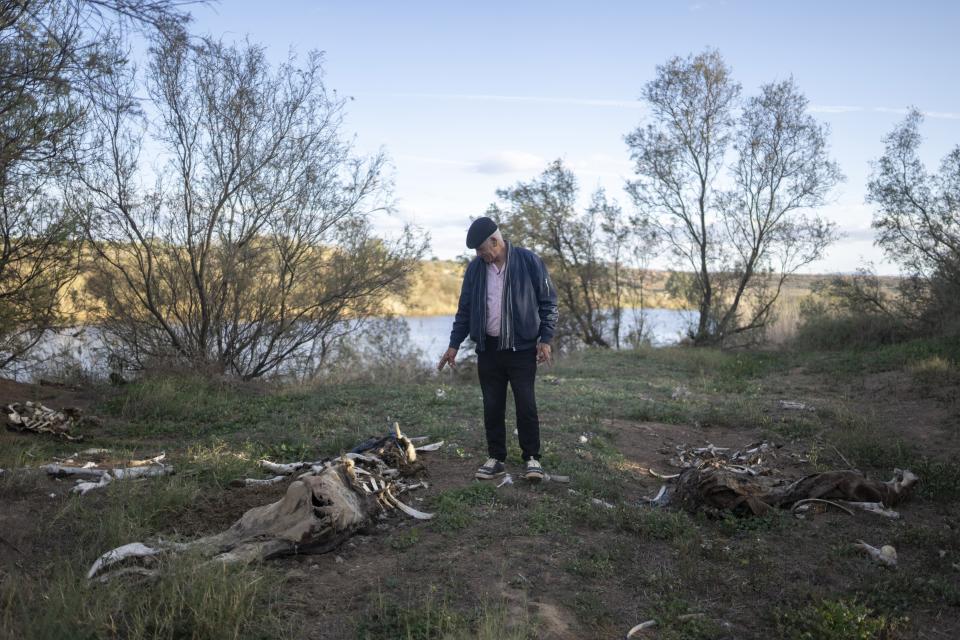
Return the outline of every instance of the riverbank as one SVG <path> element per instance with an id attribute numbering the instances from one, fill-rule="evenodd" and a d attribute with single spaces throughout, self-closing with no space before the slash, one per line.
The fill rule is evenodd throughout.
<path id="1" fill-rule="evenodd" d="M 464 267 L 459 261 L 422 261 L 409 293 L 403 298 L 394 297 L 387 300 L 386 311 L 402 316 L 453 315 L 456 311 Z M 685 302 L 671 295 L 666 286 L 670 275 L 670 271 L 648 270 L 645 279 L 643 307 L 651 309 L 687 310 Z M 810 293 L 813 283 L 830 276 L 809 274 L 797 274 L 787 279 L 781 296 L 789 305 Z M 885 288 L 892 289 L 898 278 L 883 277 L 882 281 Z M 639 306 L 639 300 L 627 303 Z"/>
<path id="2" fill-rule="evenodd" d="M 86 429 L 82 445 L 22 434 L 0 433 L 0 623 L 12 637 L 407 638 L 571 639 L 620 637 L 641 620 L 657 620 L 657 638 L 954 637 L 960 633 L 960 595 L 954 565 L 960 557 L 960 431 L 960 347 L 951 342 L 915 342 L 868 352 L 724 352 L 676 348 L 577 352 L 541 373 L 538 382 L 546 469 L 571 476 L 571 485 L 480 484 L 471 477 L 485 456 L 479 394 L 471 367 L 439 378 L 280 388 L 183 376 L 152 376 L 121 388 L 63 388 L 3 383 L 0 402 L 38 400 L 55 407 L 78 404 L 103 421 Z M 160 563 L 161 579 L 122 578 L 106 584 L 88 583 L 83 574 L 98 554 L 119 544 L 158 537 L 184 541 L 223 530 L 247 509 L 277 499 L 286 487 L 230 488 L 231 479 L 261 476 L 256 460 L 292 461 L 338 454 L 396 419 L 409 433 L 447 442 L 441 450 L 424 456 L 430 487 L 410 495 L 411 503 L 438 516 L 426 524 L 394 514 L 327 555 L 293 557 L 226 569 L 185 558 Z M 853 466 L 884 480 L 898 467 L 908 467 L 922 477 L 919 490 L 892 521 L 868 513 L 814 512 L 801 519 L 778 513 L 756 518 L 711 517 L 641 505 L 663 483 L 646 470 L 668 473 L 677 444 L 741 448 L 761 441 L 775 442 L 801 473 Z M 127 457 L 147 457 L 165 451 L 177 475 L 114 484 L 84 497 L 69 495 L 70 483 L 11 471 L 89 448 L 110 448 Z M 901 562 L 895 571 L 877 564 L 851 545 L 857 540 L 896 546 Z M 519 454 L 511 437 L 510 471 L 520 469 Z M 781 401 L 801 402 L 805 409 L 785 409 Z"/>

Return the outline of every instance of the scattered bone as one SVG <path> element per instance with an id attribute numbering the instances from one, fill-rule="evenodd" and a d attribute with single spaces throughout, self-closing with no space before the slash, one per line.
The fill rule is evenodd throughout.
<path id="1" fill-rule="evenodd" d="M 84 437 L 71 435 L 71 430 L 80 420 L 81 410 L 74 408 L 66 408 L 62 411 L 56 411 L 38 403 L 28 401 L 22 404 L 14 403 L 2 407 L 8 418 L 7 428 L 16 431 L 49 434 L 71 441 L 81 441 Z"/>
<path id="2" fill-rule="evenodd" d="M 882 502 L 864 502 L 848 501 L 844 503 L 848 506 L 878 515 L 884 517 L 892 519 L 899 519 L 901 515 L 897 511 L 885 508 Z"/>
<path id="3" fill-rule="evenodd" d="M 637 625 L 630 629 L 626 635 L 626 637 L 628 640 L 641 631 L 655 627 L 657 624 L 655 620 L 648 620 Z"/>
<path id="4" fill-rule="evenodd" d="M 395 427 L 392 435 L 375 439 L 380 445 L 364 447 L 365 454 L 349 454 L 310 464 L 309 470 L 290 482 L 283 497 L 276 502 L 249 510 L 226 531 L 182 544 L 157 542 L 150 545 L 132 543 L 105 554 L 91 567 L 90 578 L 124 558 L 147 557 L 160 553 L 174 553 L 194 548 L 200 555 L 222 562 L 247 562 L 300 553 L 325 553 L 336 548 L 347 539 L 377 520 L 387 517 L 387 511 L 398 510 L 416 519 L 427 520 L 434 516 L 409 506 L 396 497 L 401 493 L 426 484 L 401 481 L 423 467 L 416 459 L 412 442 Z M 265 482 L 280 482 L 289 478 L 288 474 L 281 474 Z M 387 467 L 384 460 L 390 460 L 397 468 Z M 130 471 L 154 467 L 134 467 Z"/>
<path id="5" fill-rule="evenodd" d="M 684 400 L 690 397 L 691 393 L 689 389 L 684 385 L 679 385 L 672 391 L 671 395 L 671 399 L 675 401 Z"/>
<path id="6" fill-rule="evenodd" d="M 272 473 L 279 474 L 289 475 L 307 468 L 316 463 L 304 462 L 297 462 L 285 464 L 276 463 L 263 459 L 259 461 L 260 467 Z"/>
<path id="7" fill-rule="evenodd" d="M 510 485 L 514 484 L 512 476 L 510 474 L 506 474 L 502 480 L 498 485 L 497 483 L 497 488 L 500 488 L 506 485 Z"/>
<path id="8" fill-rule="evenodd" d="M 744 476 L 723 467 L 703 466 L 685 469 L 671 484 L 671 490 L 659 504 L 663 505 L 677 501 L 690 511 L 704 510 L 708 512 L 727 511 L 740 515 L 764 515 L 774 508 L 790 508 L 804 500 L 864 502 L 881 502 L 885 508 L 894 505 L 905 499 L 918 478 L 909 471 L 897 470 L 894 479 L 884 482 L 868 478 L 854 470 L 831 471 L 809 475 L 789 483 L 770 475 Z M 848 507 L 835 505 L 849 512 Z"/>
<path id="9" fill-rule="evenodd" d="M 160 464 L 161 465 L 144 466 L 124 468 L 117 468 L 110 471 L 113 477 L 118 480 L 131 479 L 147 477 L 156 477 L 175 474 L 173 466 Z"/>
<path id="10" fill-rule="evenodd" d="M 898 559 L 896 549 L 890 545 L 885 545 L 878 549 L 859 539 L 853 546 L 857 547 L 865 551 L 876 561 L 887 566 L 896 567 Z"/>
<path id="11" fill-rule="evenodd" d="M 145 567 L 134 566 L 132 567 L 127 567 L 116 570 L 98 577 L 96 581 L 100 583 L 106 583 L 117 578 L 132 576 L 146 577 L 153 578 L 159 576 L 160 572 L 156 569 L 149 569 Z"/>
<path id="12" fill-rule="evenodd" d="M 165 453 L 162 453 L 152 458 L 140 460 L 130 460 L 127 464 L 127 466 L 132 467 L 141 467 L 161 464 L 166 457 Z"/>
<path id="13" fill-rule="evenodd" d="M 401 431 L 398 423 L 394 422 L 393 426 L 397 443 L 401 450 L 405 453 L 407 461 L 411 463 L 415 462 L 417 458 L 416 454 L 416 450 L 413 444 Z"/>
<path id="14" fill-rule="evenodd" d="M 760 475 L 768 471 L 764 464 L 765 458 L 775 457 L 778 446 L 768 442 L 762 442 L 749 445 L 743 449 L 731 452 L 730 448 L 716 446 L 710 443 L 704 447 L 690 447 L 686 445 L 680 445 L 676 447 L 677 455 L 670 459 L 670 464 L 681 469 L 713 467 L 726 469 L 732 472 L 751 476 Z"/>
<path id="15" fill-rule="evenodd" d="M 415 450 L 419 452 L 430 452 L 438 450 L 444 445 L 444 441 L 439 441 L 431 444 L 415 447 Z"/>
<path id="16" fill-rule="evenodd" d="M 87 574 L 87 578 L 90 579 L 97 575 L 100 571 L 110 566 L 128 558 L 135 558 L 150 557 L 159 553 L 160 549 L 150 547 L 138 542 L 124 545 L 106 553 L 96 560 Z"/>
<path id="17" fill-rule="evenodd" d="M 405 513 L 419 520 L 429 520 L 433 518 L 433 514 L 426 513 L 413 508 L 405 504 L 392 495 L 388 487 L 384 491 L 386 498 Z"/>
<path id="18" fill-rule="evenodd" d="M 570 481 L 570 476 L 561 475 L 545 474 L 543 480 L 548 482 L 569 483 Z"/>
<path id="19" fill-rule="evenodd" d="M 791 509 L 791 512 L 795 512 L 809 508 L 809 505 L 815 503 L 828 505 L 843 511 L 849 515 L 853 516 L 854 514 L 850 509 L 836 502 L 817 498 L 806 498 L 798 501 L 794 503 Z"/>
<path id="20" fill-rule="evenodd" d="M 662 485 L 656 495 L 652 498 L 643 498 L 642 500 L 648 504 L 658 507 L 666 506 L 669 502 L 668 487 L 667 485 Z"/>
<path id="21" fill-rule="evenodd" d="M 662 474 L 651 468 L 652 469 L 648 469 L 648 473 L 652 476 L 664 480 L 668 480 L 677 478 L 681 474 Z"/>
<path id="22" fill-rule="evenodd" d="M 111 449 L 99 448 L 89 448 L 79 452 L 78 455 L 91 456 L 102 456 L 111 453 Z"/>
<path id="23" fill-rule="evenodd" d="M 442 400 L 446 397 L 446 393 L 444 389 L 440 388 L 439 388 L 437 389 L 436 390 L 435 395 L 438 400 Z"/>
<path id="24" fill-rule="evenodd" d="M 615 508 L 615 505 L 601 499 L 595 498 L 591 499 L 592 504 L 606 508 L 611 509 Z"/>
<path id="25" fill-rule="evenodd" d="M 103 469 L 60 465 L 56 464 L 50 464 L 39 467 L 41 470 L 54 477 L 71 477 L 92 478 L 99 479 L 109 471 Z"/>
<path id="26" fill-rule="evenodd" d="M 815 408 L 810 405 L 796 401 L 780 400 L 778 403 L 779 408 L 785 410 L 814 412 Z"/>
<path id="27" fill-rule="evenodd" d="M 105 469 L 98 468 L 92 463 L 88 463 L 81 467 L 53 464 L 45 465 L 39 468 L 51 476 L 60 478 L 67 477 L 79 478 L 78 483 L 71 491 L 83 495 L 92 490 L 102 488 L 108 485 L 114 480 L 123 480 L 147 477 L 153 477 L 174 474 L 174 467 L 161 464 L 123 468 Z M 163 455 L 156 457 L 162 459 Z"/>
<path id="28" fill-rule="evenodd" d="M 230 486 L 266 486 L 281 483 L 290 479 L 285 474 L 266 479 L 256 479 L 248 478 L 240 480 L 235 480 L 230 482 Z"/>
<path id="29" fill-rule="evenodd" d="M 110 484 L 113 479 L 109 473 L 105 473 L 98 482 L 92 482 L 79 480 L 77 484 L 72 488 L 71 492 L 80 494 L 82 496 L 92 490 L 102 488 Z"/>

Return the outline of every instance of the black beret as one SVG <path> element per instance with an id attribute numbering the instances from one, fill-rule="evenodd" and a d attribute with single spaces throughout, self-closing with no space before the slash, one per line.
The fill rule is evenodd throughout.
<path id="1" fill-rule="evenodd" d="M 468 230 L 466 241 L 467 248 L 471 249 L 475 249 L 494 233 L 498 227 L 496 223 L 489 217 L 480 217 L 473 221 Z"/>

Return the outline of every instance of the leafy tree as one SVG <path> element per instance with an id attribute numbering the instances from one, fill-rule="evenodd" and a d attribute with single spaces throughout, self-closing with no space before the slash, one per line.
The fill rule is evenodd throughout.
<path id="1" fill-rule="evenodd" d="M 960 311 L 960 184 L 960 144 L 942 159 L 938 173 L 929 173 L 918 155 L 922 140 L 920 129 L 923 119 L 921 113 L 915 109 L 884 139 L 885 153 L 875 162 L 866 199 L 876 207 L 872 226 L 878 231 L 877 243 L 891 260 L 902 265 L 908 277 L 901 287 L 902 308 L 926 330 L 941 331 L 960 328 L 957 318 Z"/>
<path id="2" fill-rule="evenodd" d="M 689 271 L 673 283 L 699 311 L 699 321 L 691 333 L 696 344 L 717 343 L 731 337 L 761 331 L 772 320 L 774 305 L 789 274 L 819 258 L 835 236 L 833 225 L 809 212 L 824 203 L 831 189 L 843 178 L 827 154 L 827 128 L 806 113 L 807 101 L 792 79 L 763 85 L 756 96 L 741 100 L 741 88 L 718 52 L 710 51 L 684 58 L 676 57 L 657 68 L 656 78 L 644 86 L 643 97 L 650 109 L 649 122 L 625 137 L 637 177 L 627 185 L 638 212 L 635 222 L 670 252 L 676 265 Z"/>
<path id="3" fill-rule="evenodd" d="M 577 339 L 588 345 L 610 347 L 610 333 L 607 325 L 613 311 L 618 336 L 623 296 L 623 246 L 626 241 L 619 205 L 609 200 L 601 189 L 595 192 L 587 209 L 581 213 L 577 211 L 578 186 L 574 174 L 557 159 L 536 179 L 497 191 L 497 195 L 504 203 L 491 205 L 487 214 L 499 221 L 508 240 L 538 253 L 547 265 L 557 290 L 561 312 L 558 336 Z"/>
<path id="4" fill-rule="evenodd" d="M 75 219 L 65 212 L 60 191 L 61 182 L 73 163 L 83 161 L 85 149 L 82 141 L 91 104 L 100 98 L 103 84 L 123 61 L 120 32 L 124 28 L 169 32 L 182 30 L 189 18 L 176 0 L 0 0 L 0 369 L 23 357 L 49 330 L 70 321 L 65 302 L 66 290 L 77 274 L 81 239 Z"/>
<path id="5" fill-rule="evenodd" d="M 119 355 L 137 367 L 161 358 L 250 379 L 281 371 L 290 366 L 315 366 L 336 337 L 355 328 L 352 319 L 375 314 L 384 295 L 402 289 L 426 246 L 408 228 L 394 244 L 373 236 L 368 214 L 389 206 L 384 156 L 357 159 L 341 135 L 344 101 L 328 92 L 322 81 L 322 56 L 312 52 L 301 65 L 292 57 L 274 69 L 268 64 L 263 49 L 249 43 L 233 47 L 209 39 L 193 47 L 182 38 L 162 41 L 154 49 L 146 77 L 151 109 L 157 114 L 149 128 L 134 96 L 137 88 L 132 76 L 117 78 L 112 100 L 97 112 L 98 134 L 94 145 L 103 151 L 75 173 L 76 195 L 70 205 L 85 220 L 87 239 L 97 257 L 91 288 L 101 302 L 101 321 Z M 140 162 L 145 137 L 158 157 L 158 166 L 144 170 Z M 146 189 L 147 178 L 155 178 L 155 186 Z"/>

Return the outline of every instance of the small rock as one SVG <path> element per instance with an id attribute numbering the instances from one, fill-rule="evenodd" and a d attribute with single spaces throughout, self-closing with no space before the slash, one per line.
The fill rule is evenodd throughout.
<path id="1" fill-rule="evenodd" d="M 335 558 L 335 562 L 338 564 L 341 564 L 345 562 L 345 561 L 341 556 L 337 555 Z"/>
<path id="2" fill-rule="evenodd" d="M 50 493 L 49 496 L 51 498 L 56 498 L 56 494 L 54 493 Z"/>

